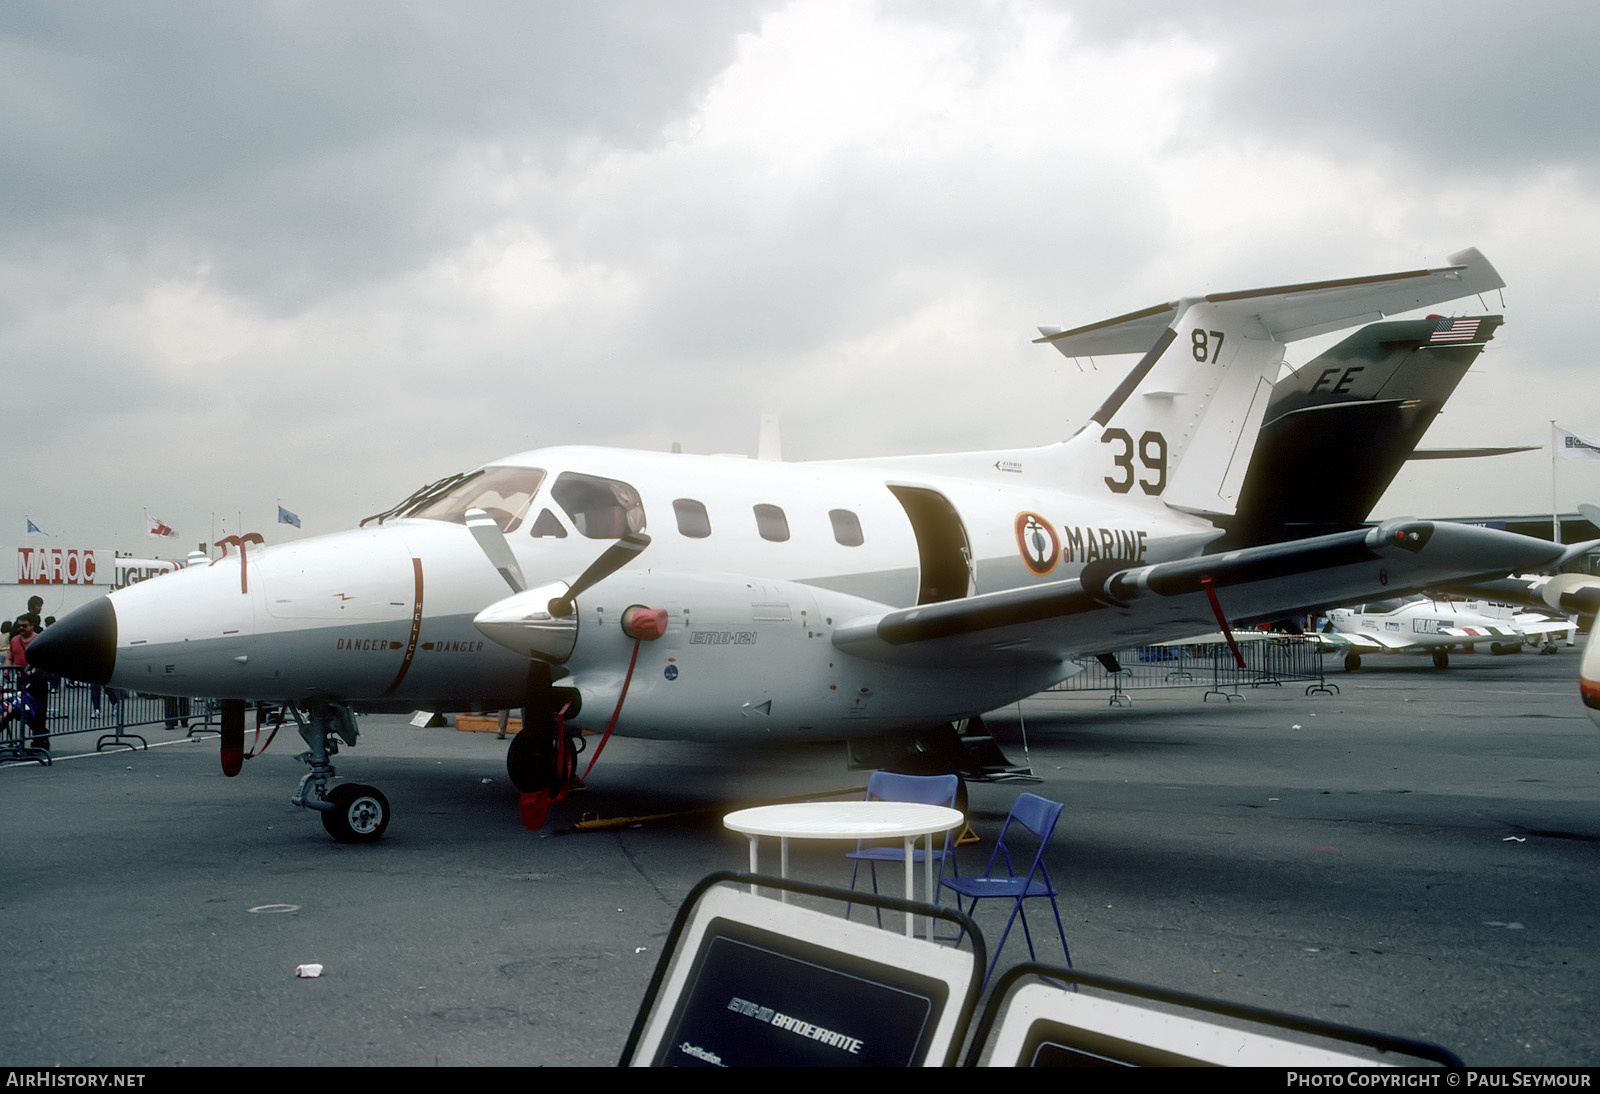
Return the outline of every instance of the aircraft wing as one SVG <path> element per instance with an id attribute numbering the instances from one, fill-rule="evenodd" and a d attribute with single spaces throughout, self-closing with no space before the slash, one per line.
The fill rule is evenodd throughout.
<path id="1" fill-rule="evenodd" d="M 1567 620 L 1525 620 L 1519 619 L 1516 624 L 1519 631 L 1525 635 L 1560 634 L 1574 630 L 1575 624 Z"/>
<path id="2" fill-rule="evenodd" d="M 1408 647 L 1410 643 L 1396 639 L 1386 638 L 1372 632 L 1360 632 L 1322 631 L 1309 636 L 1320 645 L 1358 650 L 1362 652 L 1371 651 L 1379 652 L 1399 650 Z"/>
<path id="3" fill-rule="evenodd" d="M 1415 449 L 1405 458 L 1409 461 L 1437 460 L 1486 457 L 1538 450 L 1542 446 L 1534 445 L 1520 445 L 1516 446 L 1493 446 L 1466 448 L 1434 449 Z"/>
<path id="4" fill-rule="evenodd" d="M 1445 267 L 1211 294 L 1199 298 L 1208 304 L 1235 303 L 1256 316 L 1275 340 L 1285 343 L 1403 312 L 1505 287 L 1503 279 L 1475 247 L 1449 256 Z M 1038 342 L 1052 344 L 1067 357 L 1146 352 L 1184 307 L 1195 300 L 1168 302 L 1085 326 L 1069 329 L 1041 327 Z"/>
<path id="5" fill-rule="evenodd" d="M 1472 625 L 1457 627 L 1441 627 L 1438 633 L 1451 637 L 1472 640 L 1500 638 L 1521 638 L 1523 632 L 1515 628 L 1489 625 Z"/>
<path id="6" fill-rule="evenodd" d="M 877 661 L 908 664 L 1005 664 L 1021 660 L 1064 661 L 1076 656 L 1168 641 L 1214 630 L 1219 625 L 1213 600 L 1230 624 L 1267 619 L 1323 607 L 1420 590 L 1447 581 L 1485 580 L 1544 564 L 1562 551 L 1558 545 L 1487 528 L 1422 521 L 1393 520 L 1372 528 L 1140 567 L 1107 560 L 1090 563 L 1079 578 L 903 609 L 848 622 L 833 632 L 833 644 L 846 653 Z"/>

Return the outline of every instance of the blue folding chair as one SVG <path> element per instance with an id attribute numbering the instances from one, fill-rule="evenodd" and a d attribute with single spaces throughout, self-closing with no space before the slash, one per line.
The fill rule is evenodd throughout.
<path id="1" fill-rule="evenodd" d="M 917 776 L 878 771 L 870 776 L 867 788 L 867 800 L 891 801 L 954 807 L 960 782 L 958 775 Z M 845 855 L 854 861 L 850 889 L 855 889 L 860 865 L 868 863 L 873 893 L 877 894 L 876 862 L 905 863 L 905 851 L 902 841 L 897 839 L 891 844 L 878 844 L 871 841 L 858 841 L 857 849 Z M 951 875 L 956 876 L 956 863 L 951 843 L 951 835 L 947 830 L 943 847 L 932 852 L 940 867 L 931 903 L 938 904 L 945 884 L 945 863 L 949 863 Z M 928 852 L 918 847 L 912 853 L 915 864 L 925 862 Z M 881 908 L 877 919 L 881 927 Z M 846 919 L 851 914 L 847 904 Z"/>
<path id="2" fill-rule="evenodd" d="M 1051 882 L 1042 857 L 1064 806 L 1031 793 L 1023 793 L 1015 800 L 982 876 L 970 878 L 953 877 L 942 884 L 957 893 L 958 909 L 961 896 L 971 897 L 972 905 L 964 911 L 970 916 L 981 899 L 1003 898 L 1012 900 L 1014 905 L 984 981 L 992 975 L 1013 923 L 1020 915 L 1031 960 L 1036 957 L 1023 906 L 1025 899 L 1046 897 L 1050 902 L 1069 969 L 1072 963 L 1055 899 L 1057 891 Z M 1028 872 L 1020 875 L 1013 867 L 1012 855 L 1005 842 L 1013 822 L 1032 833 L 1039 841 Z M 1003 860 L 1004 874 L 996 874 L 996 865 Z"/>

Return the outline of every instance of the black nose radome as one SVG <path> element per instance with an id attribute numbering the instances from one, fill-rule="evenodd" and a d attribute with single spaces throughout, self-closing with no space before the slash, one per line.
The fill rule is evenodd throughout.
<path id="1" fill-rule="evenodd" d="M 27 661 L 50 673 L 94 684 L 104 685 L 109 682 L 114 668 L 117 631 L 115 610 L 108 598 L 103 597 L 71 612 L 41 633 L 27 648 Z"/>

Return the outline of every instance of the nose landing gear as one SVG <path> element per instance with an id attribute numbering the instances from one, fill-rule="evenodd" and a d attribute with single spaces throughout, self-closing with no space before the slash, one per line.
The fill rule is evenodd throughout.
<path id="1" fill-rule="evenodd" d="M 325 831 L 337 841 L 350 843 L 365 843 L 377 841 L 387 828 L 392 813 L 386 797 L 374 787 L 351 783 L 331 784 L 337 773 L 330 760 L 338 751 L 340 738 L 351 747 L 356 743 L 358 732 L 353 715 L 346 706 L 318 701 L 311 706 L 308 718 L 303 718 L 297 708 L 290 706 L 308 750 L 296 757 L 310 767 L 290 799 L 291 804 L 319 811 Z"/>
<path id="2" fill-rule="evenodd" d="M 326 831 L 336 840 L 343 842 L 374 842 L 381 837 L 389 822 L 390 810 L 386 797 L 374 787 L 350 783 L 334 786 L 326 797 L 332 807 L 321 812 L 321 820 Z"/>

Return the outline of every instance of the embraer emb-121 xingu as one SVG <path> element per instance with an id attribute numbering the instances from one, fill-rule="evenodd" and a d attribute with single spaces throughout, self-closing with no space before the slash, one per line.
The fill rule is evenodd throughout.
<path id="1" fill-rule="evenodd" d="M 1073 672 L 1072 657 L 1184 637 L 1238 621 L 1542 567 L 1560 548 L 1495 530 L 1411 520 L 1205 555 L 1221 532 L 1211 518 L 1232 515 L 1286 342 L 1501 287 L 1501 279 L 1477 251 L 1466 251 L 1439 268 L 1186 298 L 1068 331 L 1043 327 L 1041 340 L 1069 356 L 1143 353 L 1137 365 L 1072 438 L 1046 447 L 887 459 L 792 463 L 579 447 L 530 451 L 433 484 L 357 530 L 268 547 L 242 544 L 224 557 L 114 594 L 61 620 L 30 648 L 30 659 L 60 674 L 119 688 L 223 699 L 223 768 L 239 770 L 245 700 L 288 702 L 300 715 L 310 769 L 295 795 L 338 839 L 376 839 L 390 818 L 387 801 L 374 788 L 334 781 L 336 737 L 354 738 L 350 710 L 490 710 L 522 705 L 526 721 L 507 762 L 533 817 L 571 781 L 574 735 L 613 725 L 619 735 L 737 742 L 758 738 L 843 739 L 899 734 L 975 715 L 1038 691 Z"/>

